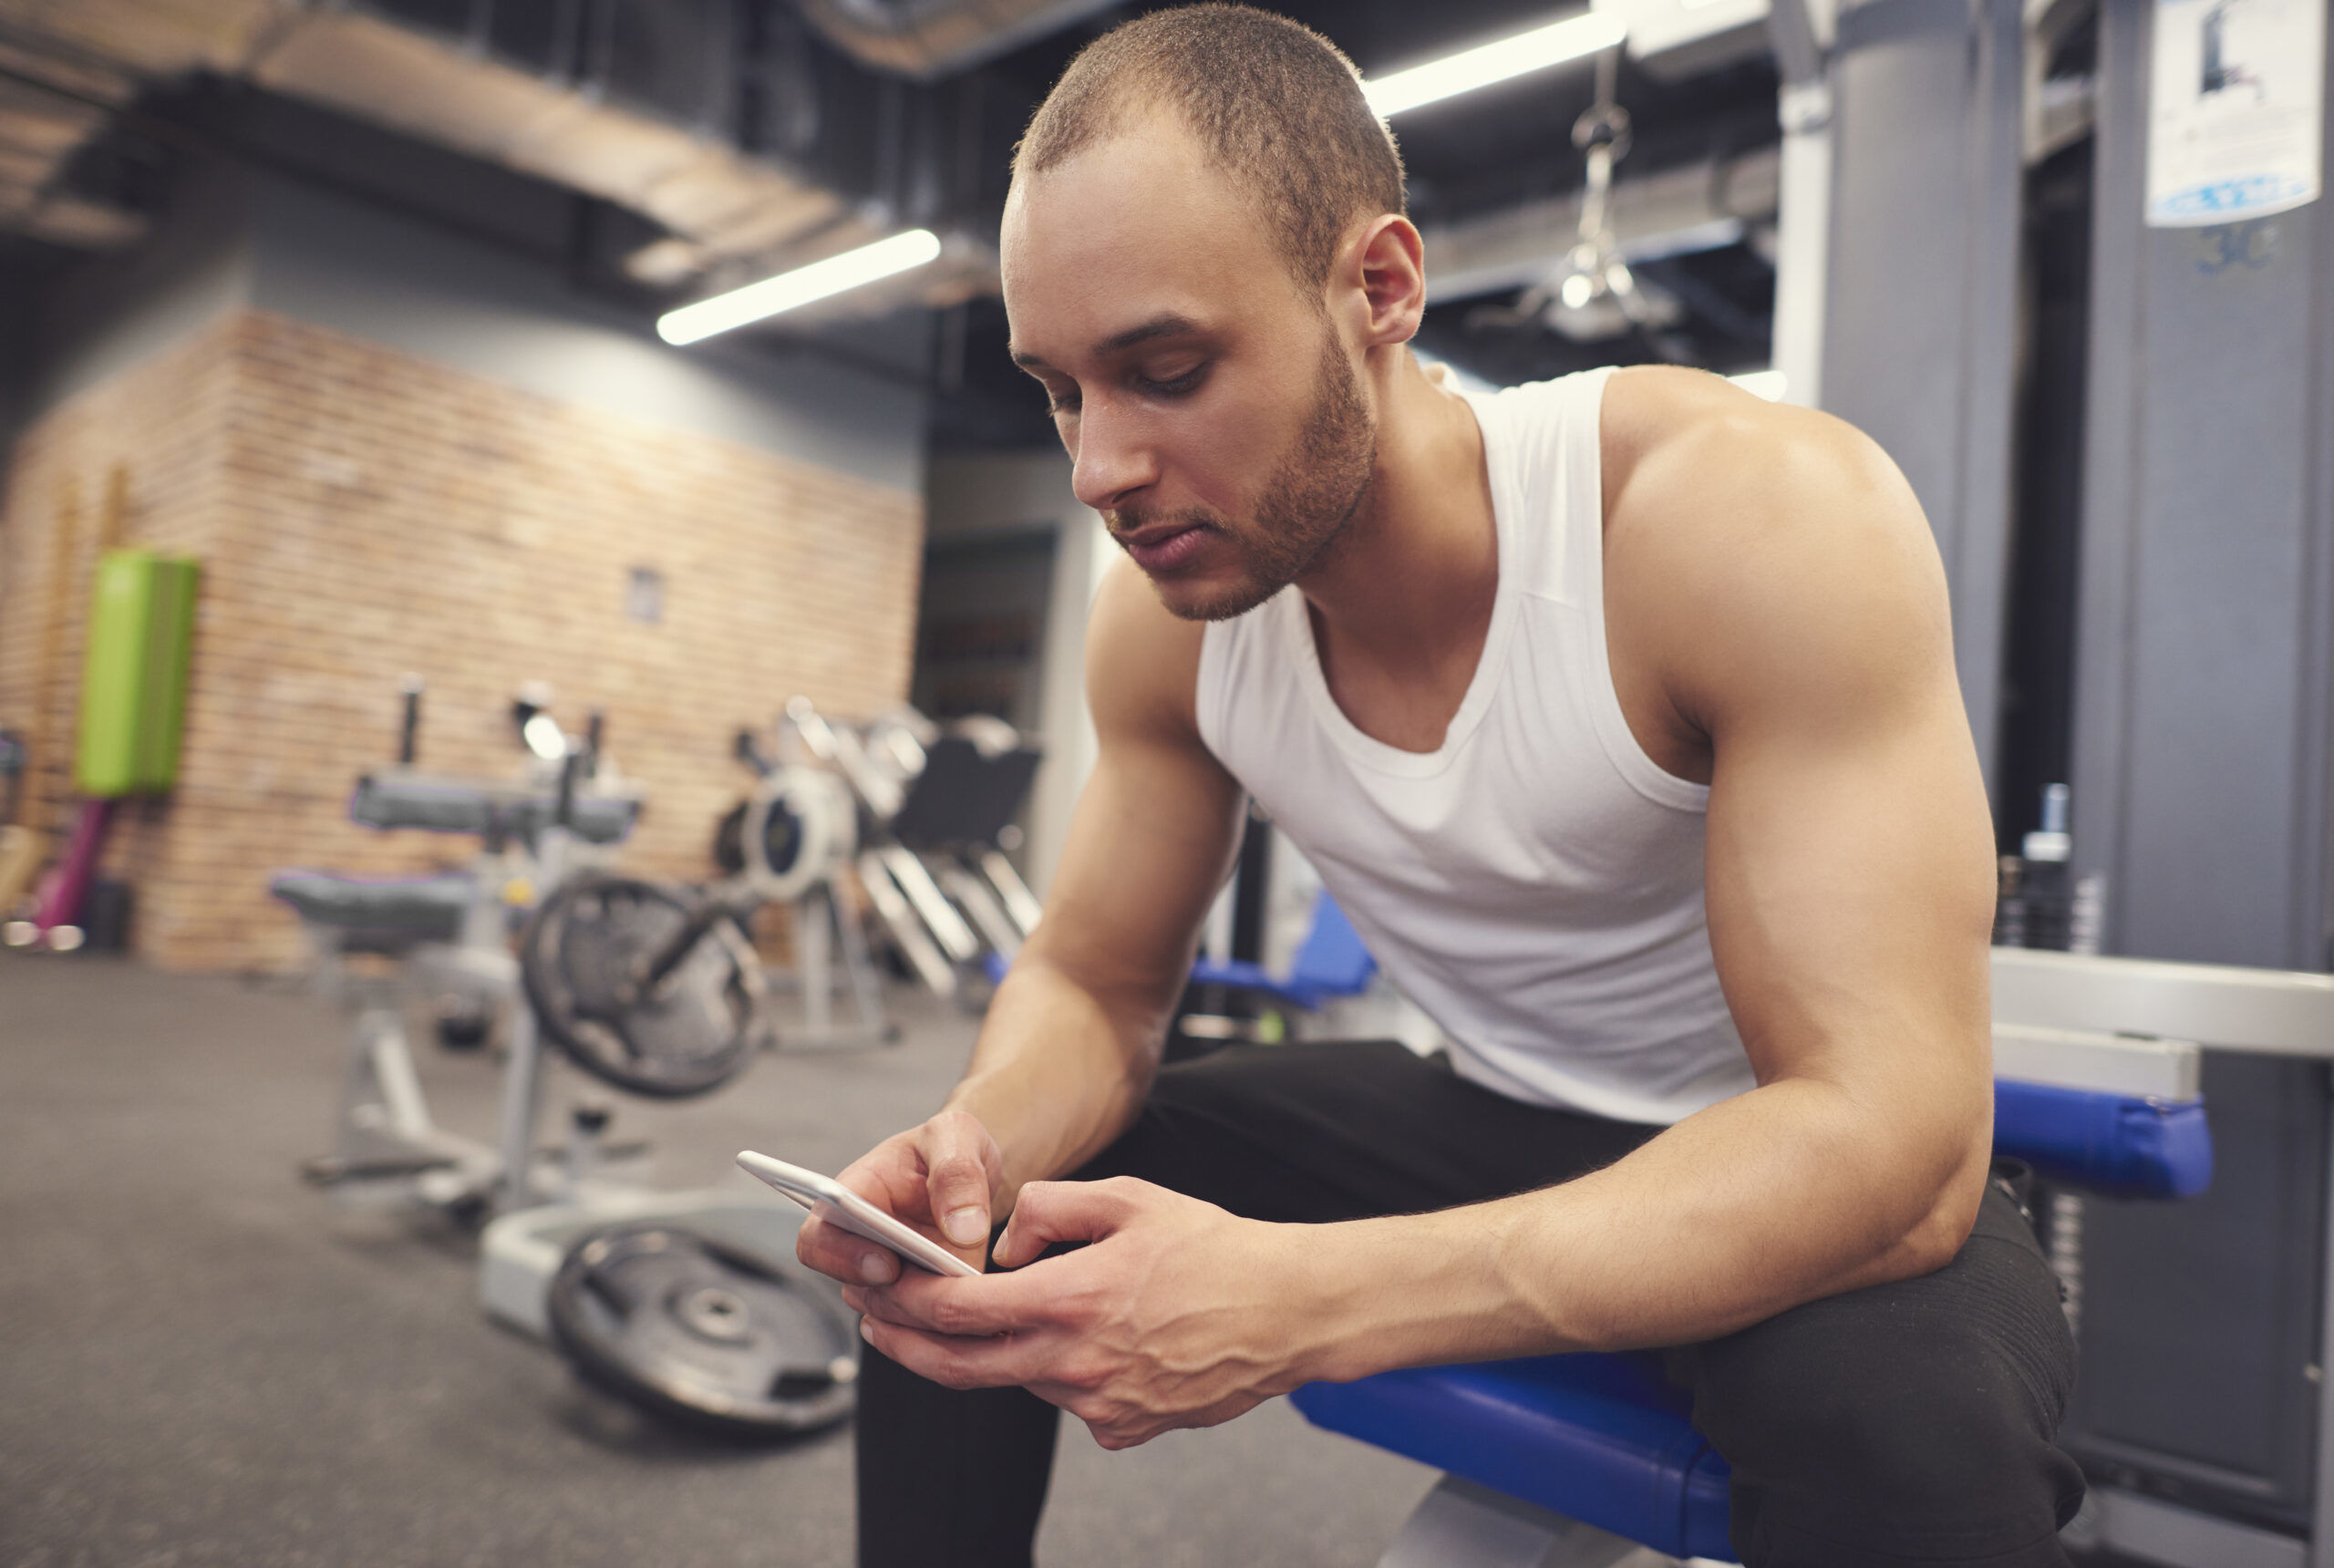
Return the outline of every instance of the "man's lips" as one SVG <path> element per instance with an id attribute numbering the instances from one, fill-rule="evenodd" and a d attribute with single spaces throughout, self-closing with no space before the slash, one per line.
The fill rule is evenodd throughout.
<path id="1" fill-rule="evenodd" d="M 1149 573 L 1168 571 L 1185 563 L 1203 546 L 1209 531 L 1204 525 L 1168 523 L 1152 525 L 1115 537 L 1141 569 Z"/>

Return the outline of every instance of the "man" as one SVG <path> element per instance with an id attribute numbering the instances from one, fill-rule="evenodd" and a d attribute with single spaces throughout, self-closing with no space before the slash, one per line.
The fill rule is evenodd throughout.
<path id="1" fill-rule="evenodd" d="M 1733 1474 L 1733 1540 L 1749 1564 L 2054 1564 L 2081 1481 L 2050 1440 L 2071 1382 L 2072 1350 L 2045 1262 L 1988 1167 L 1990 830 L 1952 665 L 1943 574 L 1916 500 L 1882 453 L 1837 420 L 1760 401 L 1699 372 L 1627 369 L 1470 400 L 1424 371 L 1408 349 L 1426 296 L 1397 154 L 1341 56 L 1306 30 L 1251 10 L 1211 5 L 1144 16 L 1090 46 L 1040 108 L 1017 155 L 1001 253 L 1015 358 L 1047 388 L 1081 497 L 1127 550 L 1092 611 L 1088 687 L 1101 746 L 1038 930 L 997 992 L 966 1075 L 937 1116 L 862 1157 L 841 1180 L 992 1273 L 942 1280 L 823 1223 L 804 1227 L 800 1256 L 849 1284 L 869 1342 L 858 1441 L 862 1563 L 1028 1563 L 1061 1407 L 1110 1449 L 1230 1418 L 1302 1383 L 1418 1365 L 1588 1348 L 1660 1347 Z M 1161 1070 L 1161 1042 L 1203 919 L 1234 855 L 1244 789 L 1312 859 L 1378 959 L 1450 1037 L 1446 1062 L 1384 1044 L 1237 1048 Z"/>

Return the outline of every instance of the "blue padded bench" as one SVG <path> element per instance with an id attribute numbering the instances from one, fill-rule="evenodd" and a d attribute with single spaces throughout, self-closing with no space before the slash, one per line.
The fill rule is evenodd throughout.
<path id="1" fill-rule="evenodd" d="M 1438 1562 L 1451 1540 L 1485 1540 L 1481 1499 L 1514 1500 L 1560 1517 L 1551 1526 L 1589 1526 L 1580 1561 L 1609 1563 L 1614 1537 L 1674 1556 L 1729 1560 L 1729 1466 L 1689 1424 L 1688 1394 L 1668 1385 L 1654 1353 L 1562 1355 L 1480 1364 L 1395 1370 L 1346 1384 L 1308 1384 L 1290 1399 L 1313 1424 L 1404 1454 L 1473 1485 L 1458 1494 L 1459 1524 L 1433 1526 Z M 2050 1030 L 1997 1029 L 1997 1067 L 2033 1076 L 1997 1078 L 1996 1153 L 2024 1160 L 2050 1178 L 2115 1196 L 2190 1197 L 2210 1184 L 2213 1160 L 2193 1046 Z M 1557 1562 L 1533 1546 L 1503 1557 L 1492 1552 L 1450 1561 Z M 1419 1546 L 1398 1542 L 1386 1565 L 1424 1562 Z M 1518 1528 L 1492 1519 L 1493 1532 Z"/>
<path id="2" fill-rule="evenodd" d="M 1263 994 L 1310 1012 L 1333 997 L 1357 995 L 1368 989 L 1376 973 L 1376 964 L 1341 909 L 1325 890 L 1317 895 L 1309 926 L 1286 976 L 1276 976 L 1254 962 L 1202 957 L 1193 963 L 1190 983 Z"/>

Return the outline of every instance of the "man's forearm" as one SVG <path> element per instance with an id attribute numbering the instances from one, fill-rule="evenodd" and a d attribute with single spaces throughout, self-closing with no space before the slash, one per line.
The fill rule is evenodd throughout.
<path id="1" fill-rule="evenodd" d="M 1984 1135 L 1873 1136 L 1873 1111 L 1826 1084 L 1786 1080 L 1692 1116 L 1608 1169 L 1558 1187 L 1442 1212 L 1294 1230 L 1298 1378 L 1350 1379 L 1389 1367 L 1587 1349 L 1616 1349 L 1699 1342 L 1743 1327 L 1804 1301 L 1940 1267 L 1967 1234 L 1984 1181 Z"/>
<path id="2" fill-rule="evenodd" d="M 1006 1161 L 1000 1218 L 1023 1183 L 1068 1175 L 1123 1132 L 1141 1107 L 1157 1064 L 1158 1009 L 1132 1002 L 1111 1006 L 1033 950 L 1027 950 L 996 993 L 966 1075 L 948 1098 L 947 1108 L 973 1113 L 997 1141 Z"/>

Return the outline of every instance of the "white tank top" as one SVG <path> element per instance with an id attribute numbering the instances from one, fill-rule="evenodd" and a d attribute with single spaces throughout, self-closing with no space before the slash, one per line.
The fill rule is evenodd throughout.
<path id="1" fill-rule="evenodd" d="M 1753 1086 L 1753 1076 L 1721 992 L 1707 934 L 1703 857 L 1707 789 L 1665 772 L 1637 745 L 1614 691 L 1604 625 L 1599 411 L 1607 369 L 1470 398 L 1482 430 L 1497 531 L 1497 593 L 1478 668 L 1438 750 L 1409 753 L 1366 736 L 1348 720 L 1327 690 L 1303 596 L 1291 586 L 1244 616 L 1206 628 L 1197 673 L 1196 712 L 1203 741 L 1310 860 L 1389 977 L 1439 1026 L 1460 1074 L 1512 1098 L 1639 1123 L 1666 1124 Z"/>

